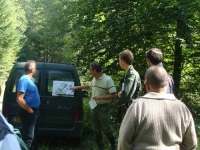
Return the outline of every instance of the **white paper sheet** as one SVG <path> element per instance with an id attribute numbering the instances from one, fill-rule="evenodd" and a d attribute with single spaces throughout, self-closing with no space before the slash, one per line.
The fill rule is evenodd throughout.
<path id="1" fill-rule="evenodd" d="M 93 109 L 97 106 L 97 104 L 95 100 L 91 99 L 89 102 L 90 108 Z"/>
<path id="2" fill-rule="evenodd" d="M 121 89 L 123 92 L 125 84 L 123 82 L 122 85 L 122 89 Z"/>
<path id="3" fill-rule="evenodd" d="M 72 96 L 74 95 L 74 91 L 73 90 L 69 90 L 73 85 L 74 87 L 74 82 L 66 81 L 53 81 L 53 86 L 52 95 L 55 96 L 64 95 L 68 95 Z"/>

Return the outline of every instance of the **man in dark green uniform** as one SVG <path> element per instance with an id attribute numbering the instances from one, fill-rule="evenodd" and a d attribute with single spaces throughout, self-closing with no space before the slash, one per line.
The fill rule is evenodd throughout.
<path id="1" fill-rule="evenodd" d="M 121 91 L 118 92 L 118 94 L 116 102 L 119 106 L 119 111 L 118 109 L 119 116 L 119 118 L 121 122 L 129 106 L 132 102 L 135 99 L 140 95 L 141 89 L 141 81 L 140 77 L 138 73 L 134 68 L 132 64 L 134 60 L 134 56 L 132 52 L 129 50 L 125 50 L 119 53 L 119 62 L 121 69 L 125 70 L 125 74 L 122 81 L 121 86 Z"/>

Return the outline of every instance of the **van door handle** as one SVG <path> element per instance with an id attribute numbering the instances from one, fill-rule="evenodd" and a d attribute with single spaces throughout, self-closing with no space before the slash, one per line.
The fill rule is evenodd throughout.
<path id="1" fill-rule="evenodd" d="M 57 106 L 58 109 L 62 109 L 69 110 L 72 108 L 67 106 L 62 106 L 61 105 Z"/>

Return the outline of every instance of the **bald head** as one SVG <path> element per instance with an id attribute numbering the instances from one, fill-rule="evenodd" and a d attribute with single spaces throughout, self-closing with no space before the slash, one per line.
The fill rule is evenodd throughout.
<path id="1" fill-rule="evenodd" d="M 166 87 L 168 84 L 168 75 L 166 71 L 163 67 L 155 66 L 151 66 L 153 67 L 148 68 L 145 75 L 145 82 L 149 84 L 153 89 L 160 89 Z"/>

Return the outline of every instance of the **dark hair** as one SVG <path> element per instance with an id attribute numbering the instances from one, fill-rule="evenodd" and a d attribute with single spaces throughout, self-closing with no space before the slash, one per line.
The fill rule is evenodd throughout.
<path id="1" fill-rule="evenodd" d="M 163 60 L 163 55 L 161 50 L 157 48 L 153 48 L 149 49 L 146 53 L 146 58 L 148 58 L 151 62 L 152 64 L 156 65 L 162 62 Z"/>
<path id="2" fill-rule="evenodd" d="M 156 66 L 152 66 L 148 68 L 145 74 L 145 81 L 149 83 L 153 88 L 158 89 L 164 87 L 168 85 L 168 75 L 166 71 L 163 67 Z"/>
<path id="3" fill-rule="evenodd" d="M 123 50 L 123 51 L 119 53 L 119 58 L 124 60 L 127 64 L 131 65 L 132 64 L 134 60 L 134 56 L 132 52 L 130 50 L 126 49 L 127 50 Z"/>
<path id="4" fill-rule="evenodd" d="M 90 66 L 92 69 L 92 70 L 96 70 L 97 72 L 101 72 L 102 70 L 102 66 L 97 62 L 95 61 L 91 63 Z"/>
<path id="5" fill-rule="evenodd" d="M 27 61 L 24 67 L 24 71 L 26 72 L 31 70 L 33 66 L 34 63 L 36 66 L 36 62 L 34 60 L 30 60 L 28 61 Z"/>

